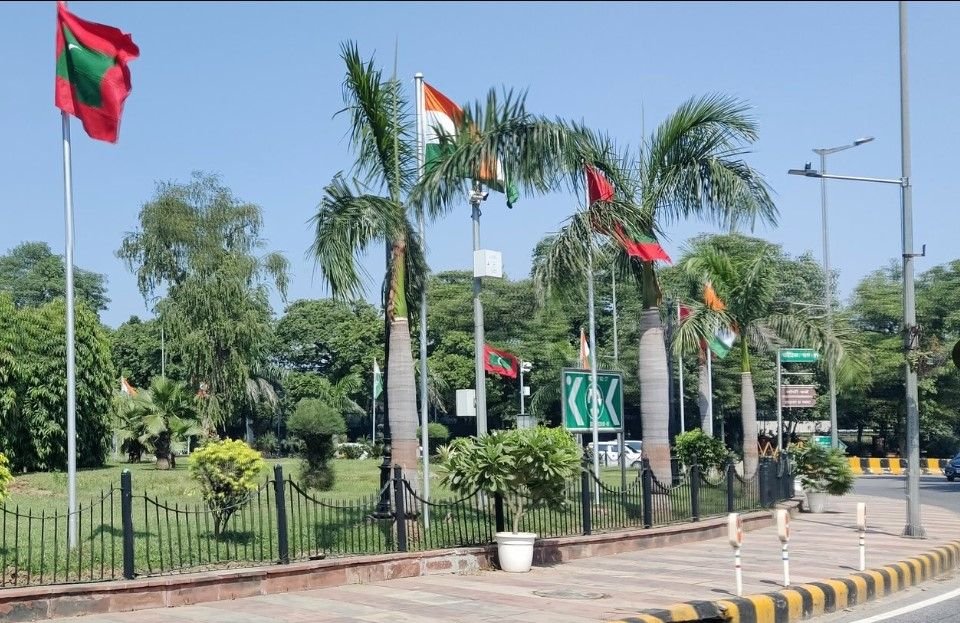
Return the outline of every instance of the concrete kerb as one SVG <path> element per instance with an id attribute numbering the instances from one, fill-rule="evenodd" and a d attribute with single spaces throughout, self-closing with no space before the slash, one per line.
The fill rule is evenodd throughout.
<path id="1" fill-rule="evenodd" d="M 943 574 L 960 566 L 960 540 L 951 542 L 920 555 L 889 565 L 823 581 L 794 586 L 773 592 L 715 601 L 694 601 L 677 604 L 664 609 L 644 610 L 632 616 L 613 620 L 608 623 L 792 623 L 874 600 Z"/>

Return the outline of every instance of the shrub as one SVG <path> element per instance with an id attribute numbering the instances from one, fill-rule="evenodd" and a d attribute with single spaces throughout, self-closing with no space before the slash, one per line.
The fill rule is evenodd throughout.
<path id="1" fill-rule="evenodd" d="M 364 458 L 368 456 L 367 448 L 364 444 L 358 443 L 343 443 L 338 446 L 337 453 L 340 458 L 355 460 Z"/>
<path id="2" fill-rule="evenodd" d="M 279 448 L 279 442 L 275 433 L 271 432 L 267 432 L 255 438 L 253 446 L 256 450 L 269 455 L 277 455 Z"/>
<path id="3" fill-rule="evenodd" d="M 794 462 L 796 471 L 800 478 L 803 488 L 808 491 L 825 492 L 831 495 L 844 495 L 851 489 L 854 483 L 854 476 L 847 459 L 839 449 L 828 448 L 816 443 L 809 443 L 800 445 L 790 445 L 789 451 Z"/>
<path id="4" fill-rule="evenodd" d="M 301 441 L 300 452 L 302 460 L 300 477 L 307 487 L 327 491 L 333 487 L 335 475 L 328 461 L 333 458 L 335 453 L 334 435 L 346 433 L 346 425 L 343 417 L 338 411 L 319 399 L 303 399 L 298 402 L 295 410 L 288 422 L 288 431 Z"/>
<path id="5" fill-rule="evenodd" d="M 13 480 L 13 476 L 10 470 L 10 463 L 6 456 L 2 453 L 0 453 L 0 503 L 1 505 L 6 498 L 9 491 L 9 487 Z"/>
<path id="6" fill-rule="evenodd" d="M 707 435 L 700 428 L 682 433 L 675 438 L 675 450 L 676 454 L 683 464 L 689 466 L 695 461 L 703 468 L 722 468 L 730 456 L 730 452 L 721 440 Z"/>
<path id="7" fill-rule="evenodd" d="M 441 482 L 456 493 L 464 495 L 480 490 L 489 494 L 501 494 L 511 511 L 514 533 L 518 532 L 524 515 L 531 510 L 544 506 L 553 509 L 560 509 L 566 502 L 564 493 L 566 484 L 580 469 L 581 450 L 572 436 L 563 429 L 538 427 L 527 429 L 513 429 L 493 432 L 480 438 L 470 437 L 459 437 L 439 451 L 440 463 L 446 470 Z"/>
<path id="8" fill-rule="evenodd" d="M 259 453 L 240 440 L 226 440 L 206 444 L 201 449 L 194 451 L 189 460 L 190 473 L 200 485 L 202 495 L 214 517 L 214 535 L 219 536 L 229 519 L 258 487 L 259 476 L 267 465 Z"/>
<path id="9" fill-rule="evenodd" d="M 450 436 L 449 429 L 443 424 L 436 422 L 428 423 L 427 431 L 429 447 L 435 453 L 442 444 L 446 443 Z M 418 427 L 417 432 L 417 438 L 421 440 L 422 431 L 422 427 Z"/>

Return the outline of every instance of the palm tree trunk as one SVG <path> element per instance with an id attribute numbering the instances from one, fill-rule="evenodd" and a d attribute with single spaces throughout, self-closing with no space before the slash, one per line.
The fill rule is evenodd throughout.
<path id="1" fill-rule="evenodd" d="M 641 416 L 643 435 L 643 448 L 657 478 L 664 483 L 670 483 L 672 478 L 670 459 L 669 432 L 669 390 L 666 353 L 666 347 L 658 308 L 645 308 L 641 314 L 638 371 L 641 393 Z"/>
<path id="2" fill-rule="evenodd" d="M 752 478 L 758 468 L 758 430 L 756 412 L 756 402 L 751 371 L 741 372 L 741 410 L 743 433 L 744 479 Z"/>
<path id="3" fill-rule="evenodd" d="M 708 436 L 713 437 L 713 419 L 710 410 L 709 394 L 711 390 L 710 382 L 705 359 L 700 361 L 698 371 L 698 404 L 701 420 L 701 430 Z"/>
<path id="4" fill-rule="evenodd" d="M 387 313 L 391 319 L 389 338 L 389 354 L 387 362 L 387 398 L 391 437 L 391 455 L 393 464 L 402 466 L 404 476 L 411 487 L 415 487 L 417 480 L 418 459 L 416 385 L 409 324 L 407 315 L 406 292 L 406 243 L 401 239 L 393 242 Z"/>

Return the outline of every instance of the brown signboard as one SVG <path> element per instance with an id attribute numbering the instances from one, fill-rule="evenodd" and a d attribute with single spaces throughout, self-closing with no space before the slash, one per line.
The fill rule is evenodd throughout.
<path id="1" fill-rule="evenodd" d="M 816 387 L 812 385 L 783 385 L 781 388 L 781 406 L 785 408 L 810 408 L 815 406 L 816 400 Z"/>

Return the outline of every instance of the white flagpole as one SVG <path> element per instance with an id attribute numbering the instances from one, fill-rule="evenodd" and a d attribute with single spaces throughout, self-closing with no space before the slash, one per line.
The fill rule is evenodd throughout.
<path id="1" fill-rule="evenodd" d="M 429 469 L 428 403 L 427 352 L 427 296 L 425 283 L 421 294 L 420 317 L 420 391 L 421 425 L 422 462 L 423 470 L 423 487 L 422 491 L 423 499 L 428 500 L 430 492 Z M 417 118 L 417 152 L 418 176 L 423 176 L 425 161 L 425 106 L 423 90 L 423 74 L 419 72 L 415 74 L 415 83 Z M 425 226 L 424 212 L 422 208 L 418 215 L 420 240 L 424 255 L 426 255 Z M 424 527 L 429 530 L 429 507 L 424 504 Z"/>
<path id="2" fill-rule="evenodd" d="M 677 365 L 679 381 L 679 397 L 678 401 L 679 405 L 679 413 L 680 431 L 682 434 L 685 430 L 684 392 L 683 367 L 682 355 L 677 354 Z M 678 300 L 677 307 L 677 326 L 679 326 L 681 319 L 681 304 Z"/>
<path id="3" fill-rule="evenodd" d="M 712 352 L 708 344 L 705 352 L 706 358 L 706 372 L 708 380 L 707 405 L 707 412 L 712 429 L 713 417 L 713 402 L 712 379 Z"/>
<path id="4" fill-rule="evenodd" d="M 597 360 L 594 303 L 593 254 L 593 237 L 591 228 L 588 243 L 588 273 L 587 277 L 588 293 L 588 314 L 590 349 L 590 368 L 591 372 L 590 391 L 591 418 L 593 449 L 593 461 L 594 475 L 599 482 L 600 477 L 599 468 L 599 445 L 598 402 L 599 396 L 597 374 Z M 589 182 L 585 169 L 585 184 L 584 189 L 586 210 L 589 214 Z M 596 487 L 596 500 L 599 504 L 599 487 Z"/>
<path id="5" fill-rule="evenodd" d="M 76 464 L 76 390 L 74 312 L 74 281 L 73 266 L 74 238 L 72 184 L 72 163 L 69 114 L 62 112 L 63 165 L 64 169 L 65 246 L 66 306 L 66 361 L 67 383 L 67 460 L 68 482 L 68 543 L 70 548 L 77 547 Z"/>

